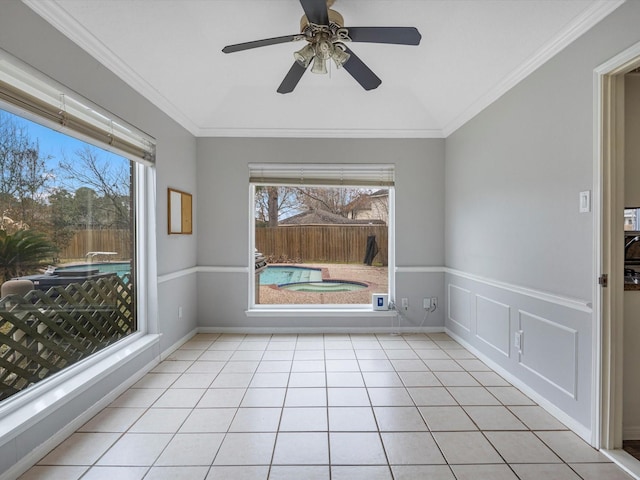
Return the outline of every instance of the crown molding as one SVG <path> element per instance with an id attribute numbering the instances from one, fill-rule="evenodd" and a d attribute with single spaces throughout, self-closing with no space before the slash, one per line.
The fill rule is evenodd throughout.
<path id="1" fill-rule="evenodd" d="M 627 0 L 600 0 L 589 7 L 553 39 L 536 52 L 530 59 L 513 71 L 492 89 L 476 101 L 460 115 L 443 127 L 444 139 L 449 136 L 502 96 L 541 66 L 565 48 L 624 3 Z"/>
<path id="2" fill-rule="evenodd" d="M 44 1 L 40 0 L 21 0 L 27 6 L 112 72 L 120 78 L 132 88 L 156 106 L 193 135 L 197 137 L 198 127 L 186 115 L 171 102 L 148 83 L 144 78 L 139 75 L 124 61 L 110 50 L 80 23 L 74 20 L 70 14 L 55 0 Z"/>
<path id="3" fill-rule="evenodd" d="M 391 138 L 444 138 L 442 130 L 437 129 L 325 129 L 306 129 L 294 128 L 290 129 L 262 128 L 251 128 L 247 129 L 239 128 L 204 128 L 198 130 L 197 137 L 257 137 L 280 138 Z"/>

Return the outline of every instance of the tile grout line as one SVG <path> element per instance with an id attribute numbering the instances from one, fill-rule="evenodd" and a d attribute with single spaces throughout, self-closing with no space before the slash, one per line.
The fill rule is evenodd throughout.
<path id="1" fill-rule="evenodd" d="M 461 363 L 457 360 L 467 360 L 467 358 L 458 358 L 452 357 L 436 339 L 427 334 L 425 334 L 420 337 L 428 339 L 436 345 L 438 350 L 444 353 L 451 360 L 461 368 L 463 372 L 472 377 L 478 382 L 481 389 L 498 402 L 496 405 L 472 404 L 467 405 L 461 404 L 459 400 L 452 394 L 450 389 L 456 387 L 464 388 L 470 386 L 464 385 L 459 386 L 453 385 L 447 385 L 437 376 L 438 371 L 432 370 L 426 362 L 425 358 L 420 357 L 415 347 L 403 336 L 402 340 L 396 340 L 399 342 L 405 342 L 413 353 L 425 367 L 424 372 L 428 372 L 434 376 L 441 388 L 445 391 L 452 397 L 456 404 L 451 407 L 460 408 L 466 417 L 477 430 L 476 431 L 482 434 L 482 438 L 489 444 L 503 462 L 495 465 L 506 465 L 513 474 L 518 476 L 514 467 L 517 463 L 509 464 L 503 454 L 498 450 L 487 434 L 493 432 L 518 433 L 526 433 L 530 434 L 542 445 L 555 455 L 559 462 L 553 465 L 561 465 L 568 468 L 579 477 L 578 471 L 571 465 L 553 448 L 549 442 L 550 438 L 546 440 L 538 434 L 544 432 L 567 432 L 571 433 L 571 430 L 566 428 L 560 430 L 551 428 L 549 429 L 534 429 L 527 424 L 513 411 L 513 407 L 522 406 L 541 407 L 533 401 L 531 404 L 511 404 L 508 399 L 503 400 L 488 388 L 491 385 L 486 385 L 478 380 L 473 374 L 485 370 L 469 370 Z M 416 402 L 416 400 L 409 390 L 411 388 L 432 388 L 437 386 L 424 386 L 412 387 L 408 386 L 407 382 L 401 375 L 402 372 L 411 372 L 414 370 L 397 370 L 401 367 L 395 365 L 389 355 L 389 350 L 394 350 L 391 348 L 385 348 L 385 344 L 381 342 L 380 336 L 371 334 L 364 338 L 362 342 L 353 343 L 353 337 L 349 334 L 349 339 L 356 363 L 367 399 L 369 404 L 367 410 L 371 413 L 386 462 L 391 478 L 395 478 L 395 474 L 391 465 L 388 452 L 382 434 L 380 420 L 376 414 L 373 400 L 371 396 L 371 389 L 379 388 L 396 388 L 404 390 L 411 400 L 411 407 L 417 410 L 423 423 L 434 442 L 436 447 L 445 461 L 450 472 L 457 477 L 451 466 L 457 464 L 449 464 L 427 421 L 427 419 Z M 130 430 L 149 412 L 155 408 L 159 409 L 164 407 L 154 407 L 166 393 L 172 390 L 181 390 L 181 388 L 174 386 L 181 378 L 188 374 L 187 370 L 193 366 L 197 361 L 206 362 L 210 360 L 200 360 L 206 351 L 209 351 L 216 342 L 225 336 L 220 334 L 216 338 L 210 341 L 208 347 L 201 351 L 194 360 L 189 360 L 190 364 L 171 382 L 167 386 L 162 388 L 162 393 L 147 406 L 142 408 L 142 413 L 127 426 L 123 432 L 81 432 L 77 431 L 74 433 L 115 433 L 119 435 L 110 444 L 100 456 L 90 465 L 83 465 L 89 467 L 77 478 L 83 478 L 89 475 L 92 468 L 99 467 L 98 463 L 126 434 L 136 434 Z M 490 428 L 481 429 L 479 423 L 468 412 L 468 407 L 494 407 L 502 409 L 515 417 L 525 428 L 521 430 L 492 429 Z M 247 335 L 243 335 L 227 360 L 219 362 L 224 364 L 204 389 L 197 387 L 192 388 L 204 390 L 193 406 L 184 408 L 189 410 L 188 414 L 172 432 L 168 432 L 171 436 L 168 442 L 160 451 L 150 465 L 141 466 L 147 470 L 142 476 L 146 478 L 155 466 L 157 461 L 169 447 L 172 442 L 179 434 L 180 429 L 184 426 L 188 418 L 198 409 L 198 405 L 202 400 L 207 391 L 212 390 L 216 390 L 216 388 L 211 388 L 216 379 L 222 374 L 225 367 L 234 361 L 241 362 L 251 362 L 255 360 L 232 360 L 234 353 L 241 351 L 254 351 L 248 348 L 239 350 L 240 346 L 245 342 L 248 337 Z M 265 357 L 274 336 L 270 334 L 265 345 L 255 368 L 243 390 L 244 390 L 233 415 L 226 428 L 226 432 L 222 432 L 223 436 L 210 464 L 208 466 L 206 475 L 209 475 L 213 470 L 215 460 L 221 449 L 225 439 L 230 432 L 231 427 L 241 408 L 262 408 L 264 407 L 252 406 L 242 407 L 242 403 L 246 398 L 250 388 L 256 389 L 263 388 L 271 388 L 267 383 L 265 387 L 250 387 L 257 374 L 263 362 L 270 362 Z M 322 349 L 324 372 L 324 389 L 325 411 L 327 426 L 327 439 L 329 479 L 332 479 L 332 462 L 330 437 L 331 433 L 330 417 L 329 382 L 330 373 L 327 355 L 327 334 L 320 336 L 322 340 Z M 295 343 L 293 347 L 291 362 L 287 375 L 286 385 L 284 387 L 284 397 L 283 397 L 275 433 L 274 442 L 271 452 L 270 462 L 267 469 L 267 474 L 270 475 L 275 457 L 276 447 L 278 443 L 278 439 L 281 429 L 289 391 L 292 388 L 291 383 L 295 360 L 295 355 L 298 350 L 298 344 L 300 344 L 300 336 L 297 334 Z M 359 358 L 357 350 L 380 350 L 385 355 L 385 361 L 391 364 L 392 370 L 363 370 L 364 362 L 369 361 L 375 362 L 376 358 Z M 400 383 L 398 386 L 381 387 L 384 384 L 371 386 L 367 384 L 365 373 L 385 373 L 390 371 L 399 379 Z M 609 464 L 612 462 L 606 462 L 574 461 L 573 464 Z M 153 387 L 145 387 L 135 388 L 135 385 L 126 391 L 135 390 L 144 390 L 144 388 L 155 388 Z M 508 383 L 504 388 L 512 388 L 523 395 L 519 390 Z M 347 373 L 352 370 L 335 370 L 335 373 Z M 465 431 L 451 430 L 444 430 L 443 432 L 455 433 Z M 116 406 L 112 407 L 111 404 L 105 408 L 128 408 L 126 406 L 120 407 Z M 182 410 L 182 407 L 165 407 L 170 409 Z M 149 372 L 149 374 L 156 374 L 169 373 L 171 372 Z M 373 343 L 368 337 L 375 340 L 376 348 L 369 348 L 373 347 Z M 306 385 L 298 388 L 305 389 L 313 388 Z M 296 405 L 290 408 L 303 408 L 305 407 Z M 401 432 L 414 432 L 405 428 Z M 382 408 L 393 408 L 398 406 L 392 405 L 389 407 L 379 407 Z M 91 420 L 104 411 L 104 409 L 94 416 Z M 265 371 L 261 373 L 281 373 Z M 337 388 L 350 388 L 343 386 L 338 386 Z M 440 340 L 440 342 L 446 342 L 449 340 Z M 212 407 L 214 410 L 222 407 Z M 400 358 L 394 360 L 408 360 Z M 488 372 L 496 373 L 489 369 Z M 301 352 L 308 349 L 300 349 Z M 336 363 L 340 359 L 335 359 Z M 280 386 L 272 388 L 282 388 Z M 187 433 L 196 433 L 194 432 L 184 432 Z M 440 373 L 446 373 L 446 370 Z M 367 429 L 364 433 L 369 432 Z M 384 368 L 381 364 L 380 368 Z M 119 399 L 115 399 L 113 403 Z M 255 342 L 262 341 L 262 339 Z"/>

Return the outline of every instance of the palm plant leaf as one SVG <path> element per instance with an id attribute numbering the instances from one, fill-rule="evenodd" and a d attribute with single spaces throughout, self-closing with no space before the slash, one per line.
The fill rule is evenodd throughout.
<path id="1" fill-rule="evenodd" d="M 0 230 L 0 269 L 5 280 L 21 275 L 31 273 L 53 254 L 54 250 L 54 246 L 45 235 L 39 232 L 31 230 L 19 230 L 12 234 Z"/>

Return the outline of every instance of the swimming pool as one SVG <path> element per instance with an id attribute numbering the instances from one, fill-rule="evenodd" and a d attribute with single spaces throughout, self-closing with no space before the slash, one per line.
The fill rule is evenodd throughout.
<path id="1" fill-rule="evenodd" d="M 52 272 L 61 271 L 85 271 L 89 269 L 98 269 L 99 273 L 116 273 L 120 278 L 131 272 L 131 263 L 127 261 L 121 262 L 116 261 L 114 262 L 94 262 L 56 267 Z"/>
<path id="2" fill-rule="evenodd" d="M 280 285 L 292 283 L 322 281 L 322 270 L 319 268 L 315 268 L 291 266 L 275 266 L 269 265 L 260 275 L 260 285 Z"/>
<path id="3" fill-rule="evenodd" d="M 362 290 L 368 287 L 365 283 L 340 280 L 328 280 L 326 281 L 307 282 L 291 283 L 279 286 L 281 288 L 293 291 L 315 293 L 324 293 L 347 292 Z"/>

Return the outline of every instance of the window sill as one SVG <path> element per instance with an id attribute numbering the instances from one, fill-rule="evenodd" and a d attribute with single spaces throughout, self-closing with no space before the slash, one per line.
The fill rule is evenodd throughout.
<path id="1" fill-rule="evenodd" d="M 5 404 L 0 408 L 0 415 L 2 419 L 0 431 L 0 444 L 4 444 L 8 439 L 18 435 L 43 418 L 60 405 L 81 394 L 106 375 L 118 369 L 132 356 L 152 347 L 159 342 L 159 335 L 136 333 L 109 348 L 95 354 L 52 377 L 6 400 Z"/>
<path id="2" fill-rule="evenodd" d="M 370 307 L 356 308 L 293 308 L 253 308 L 245 311 L 246 317 L 346 317 L 393 317 L 397 316 L 396 310 L 374 310 Z"/>

